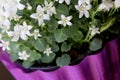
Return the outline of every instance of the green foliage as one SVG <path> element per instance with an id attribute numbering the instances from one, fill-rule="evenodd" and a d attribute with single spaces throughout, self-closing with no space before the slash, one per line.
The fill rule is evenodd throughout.
<path id="1" fill-rule="evenodd" d="M 97 38 L 94 38 L 90 44 L 89 50 L 90 48 L 91 51 L 95 51 L 101 48 L 102 46 L 101 40 Z"/>
<path id="2" fill-rule="evenodd" d="M 55 39 L 58 43 L 63 42 L 68 39 L 67 38 L 67 37 L 64 32 L 63 29 L 57 29 L 54 33 Z"/>
<path id="3" fill-rule="evenodd" d="M 67 15 L 69 14 L 69 10 L 67 6 L 63 4 L 59 4 L 56 8 L 57 15 L 56 13 L 55 17 L 59 19 L 61 18 L 61 14 L 68 16 Z"/>
<path id="4" fill-rule="evenodd" d="M 53 43 L 55 40 L 54 33 L 50 33 L 52 34 L 48 34 L 48 36 L 46 38 L 48 44 L 53 44 Z"/>
<path id="5" fill-rule="evenodd" d="M 47 45 L 46 40 L 42 38 L 35 40 L 31 40 L 32 45 L 36 48 L 35 49 L 41 52 L 45 50 Z"/>
<path id="6" fill-rule="evenodd" d="M 35 63 L 28 60 L 26 60 L 22 63 L 23 67 L 28 68 L 34 64 Z"/>
<path id="7" fill-rule="evenodd" d="M 74 5 L 78 4 L 78 0 L 71 0 L 71 1 Z"/>
<path id="8" fill-rule="evenodd" d="M 59 51 L 59 47 L 58 44 L 54 43 L 53 42 L 51 48 L 53 52 L 58 52 Z"/>
<path id="9" fill-rule="evenodd" d="M 65 41 L 64 43 L 62 43 L 61 47 L 61 51 L 64 52 L 66 52 L 70 50 L 71 49 L 71 45 L 66 43 Z"/>
<path id="10" fill-rule="evenodd" d="M 70 56 L 68 54 L 64 54 L 64 55 L 61 56 L 63 57 L 58 57 L 56 61 L 58 67 L 59 66 L 64 66 L 69 64 L 70 62 Z"/>
<path id="11" fill-rule="evenodd" d="M 44 0 L 35 0 L 35 3 L 38 4 L 44 4 Z"/>
<path id="12" fill-rule="evenodd" d="M 83 6 L 79 10 L 75 8 L 79 3 L 78 4 L 78 0 L 70 0 L 70 4 L 68 5 L 65 0 L 64 1 L 63 3 L 59 3 L 59 0 L 58 1 L 54 0 L 20 0 L 20 3 L 24 5 L 24 9 L 20 9 L 16 6 L 10 5 L 12 4 L 8 4 L 6 5 L 11 7 L 4 8 L 6 7 L 3 5 L 1 5 L 0 9 L 2 13 L 1 13 L 0 17 L 1 17 L 0 38 L 1 42 L 2 40 L 8 42 L 9 40 L 10 44 L 8 47 L 12 50 L 8 50 L 12 60 L 14 61 L 18 61 L 20 56 L 17 54 L 20 52 L 27 51 L 26 56 L 27 54 L 31 55 L 25 61 L 23 58 L 23 66 L 27 68 L 33 65 L 35 61 L 39 61 L 43 63 L 49 64 L 56 60 L 57 67 L 58 66 L 60 66 L 69 65 L 70 61 L 70 57 L 69 54 L 64 54 L 62 53 L 67 53 L 70 51 L 74 51 L 70 49 L 76 49 L 87 47 L 86 52 L 80 54 L 85 54 L 89 51 L 96 51 L 102 48 L 102 43 L 103 45 L 101 38 L 103 38 L 107 36 L 104 35 L 109 34 L 106 32 L 114 33 L 118 34 L 120 30 L 119 25 L 120 19 L 120 9 L 115 7 L 114 0 L 112 0 L 112 4 L 114 4 L 114 6 L 108 10 L 105 10 L 101 9 L 100 11 L 100 4 L 104 1 L 100 0 L 90 0 L 90 3 L 79 5 L 79 7 Z M 44 51 L 48 52 L 49 54 L 49 50 L 47 51 L 47 47 L 50 47 L 52 53 L 48 56 L 44 53 Z M 42 13 L 42 11 L 37 11 L 38 5 L 43 9 L 40 10 L 44 9 Z M 86 9 L 86 5 L 88 8 L 88 4 L 91 5 L 90 9 L 85 10 L 83 9 Z M 12 42 L 13 38 L 19 38 L 19 40 L 17 41 L 13 41 Z M 47 1 L 49 5 L 45 6 L 45 1 Z M 27 25 L 23 26 L 23 22 L 26 22 Z M 28 37 L 28 39 L 24 41 L 23 36 L 24 38 Z M 44 18 L 49 18 L 45 15 L 49 16 L 50 20 Z M 72 19 L 68 18 L 68 16 L 72 16 Z M 20 27 L 16 29 L 17 28 L 14 27 L 19 25 Z M 112 36 L 108 35 L 106 39 Z M 61 14 L 62 15 L 66 16 L 61 18 Z M 85 14 L 89 14 L 88 18 Z M 31 26 L 33 27 L 29 30 L 30 25 Z M 16 0 L 13 0 L 14 5 L 16 4 L 14 1 Z M 38 29 L 38 32 L 33 32 Z M 14 34 L 9 34 L 9 32 L 11 32 Z M 50 5 L 52 1 L 53 5 Z M 28 7 L 31 7 L 31 9 L 28 9 Z M 65 22 L 66 26 L 63 26 Z M 10 14 L 11 15 L 6 15 L 6 14 Z M 10 25 L 9 27 L 9 23 L 10 21 Z M 38 22 L 40 23 L 42 24 L 38 24 Z M 84 15 L 81 17 L 79 16 Z M 0 0 L 3 1 L 5 0 Z M 8 23 L 7 25 L 5 24 Z M 72 25 L 69 24 L 71 23 Z M 95 35 L 98 34 L 100 35 Z M 38 39 L 33 39 L 36 38 Z M 85 45 L 88 44 L 90 45 Z M 29 6 L 28 5 L 29 2 Z"/>
<path id="13" fill-rule="evenodd" d="M 102 32 L 106 30 L 112 26 L 115 21 L 115 18 L 109 18 L 108 21 L 101 26 L 100 32 Z"/>
<path id="14" fill-rule="evenodd" d="M 58 24 L 56 20 L 52 18 L 50 21 L 46 21 L 46 24 L 48 24 L 48 31 L 50 32 L 54 32 L 58 26 Z"/>
<path id="15" fill-rule="evenodd" d="M 49 63 L 53 61 L 56 55 L 55 53 L 52 53 L 48 56 L 45 54 L 42 55 L 41 60 L 43 63 Z"/>
<path id="16" fill-rule="evenodd" d="M 41 59 L 41 54 L 37 52 L 34 50 L 35 51 L 31 51 L 29 52 L 30 56 L 33 56 L 29 58 L 29 61 L 33 61 Z"/>
<path id="17" fill-rule="evenodd" d="M 8 51 L 10 55 L 12 60 L 14 61 L 18 60 L 18 53 L 20 50 L 20 45 L 16 43 L 16 44 L 11 42 L 10 45 L 10 49 L 12 49 Z"/>
<path id="18" fill-rule="evenodd" d="M 77 31 L 75 35 L 73 35 L 72 39 L 76 41 L 77 42 L 81 42 L 83 37 L 83 35 L 81 31 Z"/>

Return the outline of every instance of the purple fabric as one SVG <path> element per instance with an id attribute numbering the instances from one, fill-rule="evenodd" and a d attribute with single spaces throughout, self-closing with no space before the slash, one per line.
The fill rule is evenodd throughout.
<path id="1" fill-rule="evenodd" d="M 88 56 L 81 62 L 77 65 L 71 66 L 65 66 L 58 69 L 54 71 L 48 72 L 44 72 L 40 70 L 35 71 L 31 72 L 29 72 L 21 67 L 18 66 L 10 60 L 9 54 L 0 50 L 0 59 L 2 62 L 10 72 L 15 78 L 17 80 L 120 80 L 120 37 L 118 37 L 118 38 L 112 41 L 107 44 L 106 45 L 104 49 L 99 53 L 95 55 Z"/>

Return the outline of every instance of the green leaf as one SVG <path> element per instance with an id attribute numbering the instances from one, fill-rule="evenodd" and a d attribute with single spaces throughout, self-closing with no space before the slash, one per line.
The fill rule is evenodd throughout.
<path id="1" fill-rule="evenodd" d="M 71 49 L 71 45 L 66 43 L 65 41 L 64 43 L 62 43 L 61 47 L 61 51 L 64 52 L 66 52 L 70 50 Z"/>
<path id="2" fill-rule="evenodd" d="M 55 39 L 58 43 L 63 42 L 66 40 L 67 40 L 67 36 L 64 34 L 63 29 L 59 29 L 54 32 Z"/>
<path id="3" fill-rule="evenodd" d="M 18 53 L 20 50 L 20 45 L 16 43 L 12 43 L 11 41 L 9 48 L 10 47 L 11 50 L 7 52 L 11 53 L 10 54 L 12 60 L 14 61 L 18 60 Z"/>
<path id="4" fill-rule="evenodd" d="M 81 41 L 83 39 L 83 35 L 81 31 L 77 31 L 75 35 L 72 36 L 72 39 L 75 41 Z"/>
<path id="5" fill-rule="evenodd" d="M 59 47 L 58 44 L 54 43 L 51 45 L 51 49 L 54 53 L 55 52 L 59 51 Z"/>
<path id="6" fill-rule="evenodd" d="M 57 20 L 53 19 L 45 21 L 46 24 L 48 24 L 48 31 L 50 32 L 54 32 L 58 26 Z"/>
<path id="7" fill-rule="evenodd" d="M 52 34 L 48 34 L 47 38 L 46 36 L 47 43 L 51 44 L 52 45 L 55 40 L 54 33 L 50 33 Z"/>
<path id="8" fill-rule="evenodd" d="M 56 61 L 57 65 L 58 66 L 62 66 L 69 65 L 71 57 L 70 59 L 70 56 L 68 54 L 64 54 L 64 55 L 61 56 L 63 57 L 58 57 Z"/>
<path id="9" fill-rule="evenodd" d="M 33 65 L 33 62 L 29 61 L 30 60 L 26 60 L 22 63 L 23 67 L 28 68 Z"/>
<path id="10" fill-rule="evenodd" d="M 33 61 L 41 59 L 41 54 L 35 51 L 30 51 L 29 53 L 31 57 L 28 59 L 31 61 Z"/>
<path id="11" fill-rule="evenodd" d="M 34 46 L 36 50 L 43 52 L 46 48 L 47 44 L 45 39 L 41 38 L 36 40 L 31 40 L 32 45 Z"/>
<path id="12" fill-rule="evenodd" d="M 35 0 L 35 3 L 38 4 L 44 4 L 44 0 Z"/>
<path id="13" fill-rule="evenodd" d="M 79 28 L 77 26 L 73 25 L 69 27 L 64 27 L 63 30 L 66 35 L 71 38 L 76 32 L 77 30 L 78 32 Z"/>
<path id="14" fill-rule="evenodd" d="M 78 0 L 71 0 L 71 2 L 75 5 L 79 4 L 78 3 Z"/>
<path id="15" fill-rule="evenodd" d="M 91 24 L 92 25 L 96 25 L 94 26 L 100 27 L 101 25 L 101 21 L 98 19 L 94 19 Z"/>
<path id="16" fill-rule="evenodd" d="M 48 57 L 46 54 L 43 54 L 42 58 L 41 56 L 41 61 L 44 63 L 49 63 L 53 61 L 56 55 L 55 53 L 51 53 Z"/>
<path id="17" fill-rule="evenodd" d="M 56 7 L 56 12 L 58 13 L 54 16 L 59 19 L 60 19 L 62 14 L 66 16 L 69 15 L 69 10 L 67 6 L 68 5 L 60 4 Z"/>
<path id="18" fill-rule="evenodd" d="M 97 38 L 94 38 L 90 44 L 89 48 L 91 51 L 95 51 L 101 48 L 102 46 L 101 40 Z"/>
<path id="19" fill-rule="evenodd" d="M 37 1 L 39 0 L 34 1 L 36 0 L 28 0 L 28 2 L 32 7 L 32 12 L 33 10 L 36 11 L 36 4 L 40 3 Z M 44 0 L 40 0 L 42 1 Z"/>

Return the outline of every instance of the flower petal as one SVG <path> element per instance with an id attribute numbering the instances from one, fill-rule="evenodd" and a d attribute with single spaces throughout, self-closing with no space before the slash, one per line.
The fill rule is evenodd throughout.
<path id="1" fill-rule="evenodd" d="M 25 34 L 21 34 L 20 36 L 23 40 L 27 40 L 28 38 Z"/>
<path id="2" fill-rule="evenodd" d="M 72 19 L 72 16 L 68 16 L 67 19 L 70 20 Z"/>
<path id="3" fill-rule="evenodd" d="M 58 21 L 58 24 L 63 24 L 63 21 Z"/>
<path id="4" fill-rule="evenodd" d="M 89 16 L 89 12 L 88 11 L 84 11 L 86 12 L 84 13 L 86 18 L 90 17 Z"/>
<path id="5" fill-rule="evenodd" d="M 71 26 L 73 24 L 71 22 L 67 22 L 67 25 Z"/>
<path id="6" fill-rule="evenodd" d="M 35 13 L 34 13 L 29 17 L 36 19 L 38 18 L 38 15 Z"/>
<path id="7" fill-rule="evenodd" d="M 63 3 L 65 1 L 63 0 L 59 0 L 59 3 Z"/>
<path id="8" fill-rule="evenodd" d="M 19 35 L 15 35 L 15 37 L 14 35 L 11 41 L 14 41 L 15 42 L 19 40 Z"/>
<path id="9" fill-rule="evenodd" d="M 22 10 L 26 7 L 24 5 L 19 3 L 17 6 L 17 8 L 20 10 Z"/>
<path id="10" fill-rule="evenodd" d="M 66 4 L 69 5 L 70 4 L 70 0 L 65 0 Z"/>
<path id="11" fill-rule="evenodd" d="M 83 14 L 83 12 L 80 12 L 79 14 L 79 18 L 82 18 Z"/>
<path id="12" fill-rule="evenodd" d="M 50 18 L 48 14 L 46 14 L 43 16 L 45 20 L 50 20 Z"/>
<path id="13" fill-rule="evenodd" d="M 39 19 L 38 21 L 38 25 L 41 26 L 43 22 L 43 19 Z"/>
<path id="14" fill-rule="evenodd" d="M 66 17 L 63 15 L 61 15 L 61 19 L 64 19 Z"/>

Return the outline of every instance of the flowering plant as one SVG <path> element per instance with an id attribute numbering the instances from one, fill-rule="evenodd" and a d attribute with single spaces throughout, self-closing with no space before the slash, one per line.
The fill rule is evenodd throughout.
<path id="1" fill-rule="evenodd" d="M 1 41 L 0 45 L 5 52 L 6 49 L 9 53 L 13 61 L 20 61 L 24 67 L 29 67 L 33 65 L 37 62 L 40 66 L 43 64 L 49 64 L 53 62 L 58 66 L 62 66 L 70 64 L 71 59 L 72 59 L 70 54 L 73 48 L 74 49 L 85 49 L 86 52 L 90 51 L 94 51 L 98 50 L 102 48 L 103 39 L 107 39 L 107 37 L 111 37 L 109 35 L 105 36 L 106 33 L 119 33 L 119 27 L 118 25 L 120 21 L 119 6 L 120 8 L 120 0 L 114 0 L 116 1 L 108 0 L 0 0 L 0 41 Z M 88 43 L 88 48 L 82 46 L 87 43 Z M 76 56 L 80 56 L 82 54 L 80 54 Z"/>

